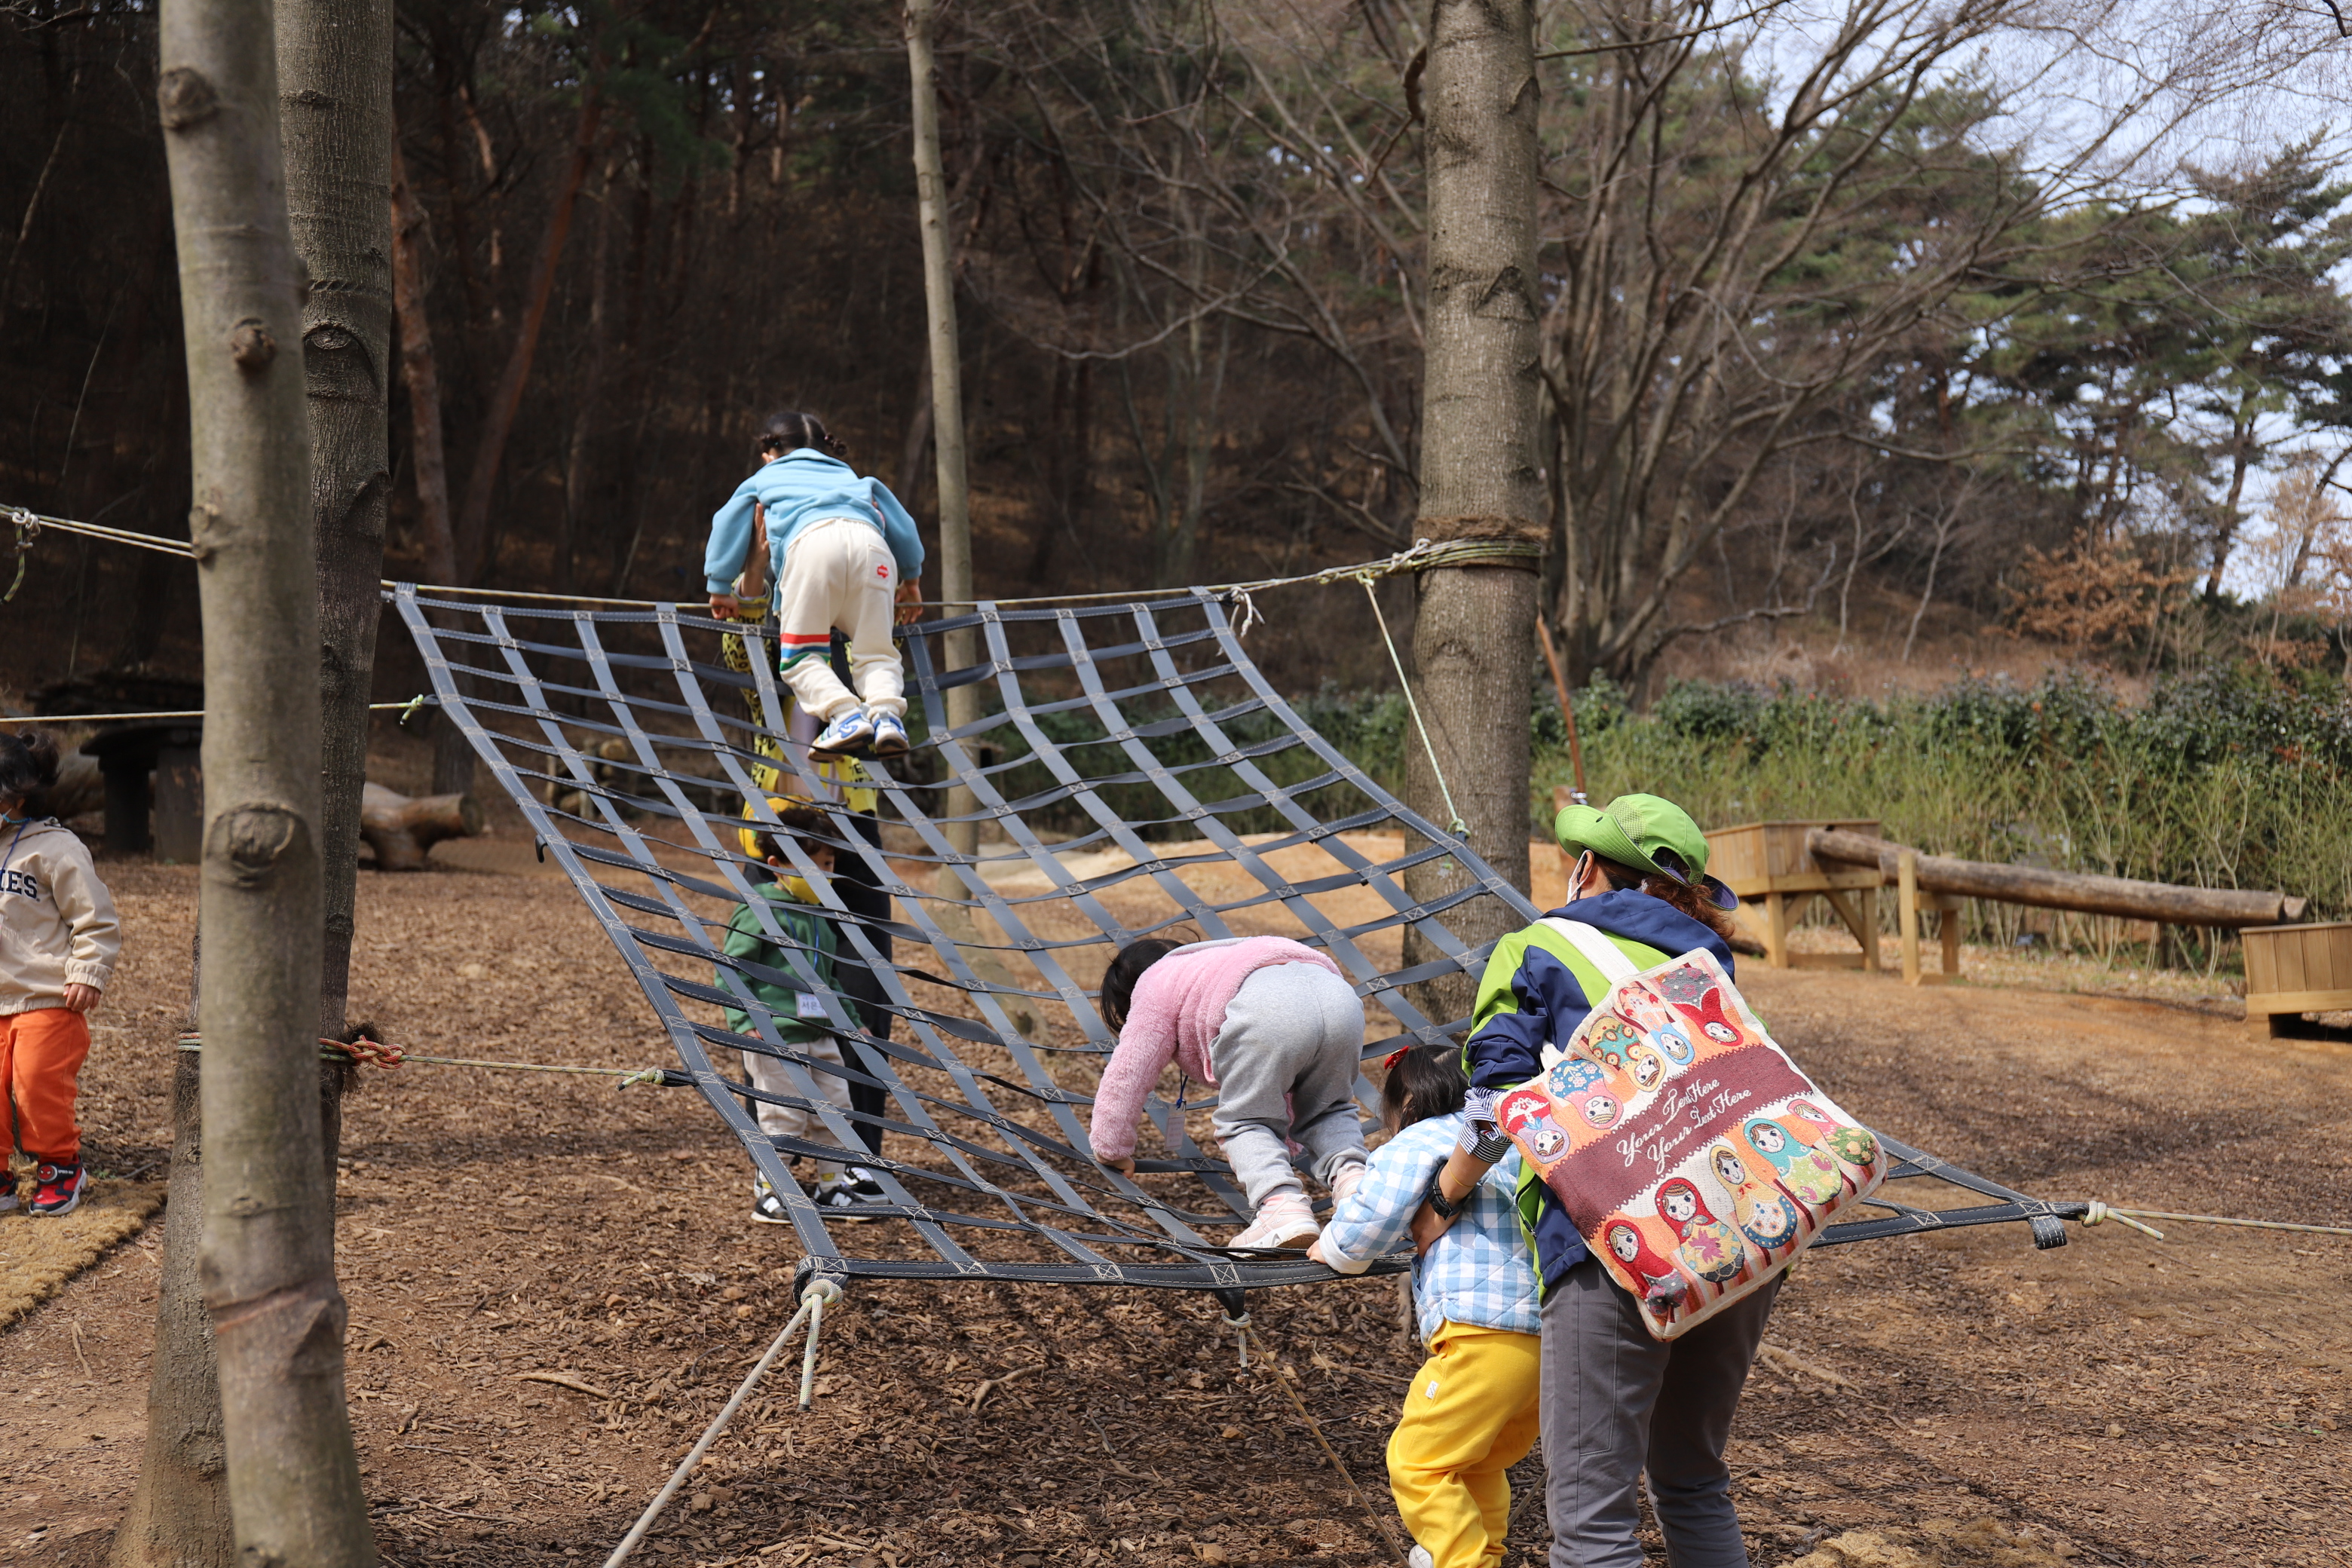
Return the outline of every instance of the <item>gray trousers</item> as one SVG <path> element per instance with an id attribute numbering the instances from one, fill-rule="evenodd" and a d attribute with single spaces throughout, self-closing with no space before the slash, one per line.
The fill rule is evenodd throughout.
<path id="1" fill-rule="evenodd" d="M 1301 1191 L 1286 1147 L 1286 1136 L 1307 1150 L 1316 1179 L 1328 1187 L 1339 1166 L 1368 1158 L 1353 1092 L 1365 1036 L 1361 1004 L 1344 980 L 1318 965 L 1300 963 L 1271 965 L 1249 973 L 1233 999 L 1211 1051 L 1220 1095 L 1212 1127 L 1253 1210 L 1278 1190 Z"/>
<path id="2" fill-rule="evenodd" d="M 1572 1268 L 1548 1294 L 1541 1307 L 1541 1428 L 1547 1475 L 1546 1504 L 1552 1530 L 1551 1568 L 1642 1568 L 1636 1485 L 1644 1468 L 1672 1568 L 1748 1568 L 1723 1455 L 1736 1408 L 1781 1281 L 1780 1278 L 1671 1342 L 1656 1341 L 1646 1331 L 1633 1300 L 1591 1258 Z"/>

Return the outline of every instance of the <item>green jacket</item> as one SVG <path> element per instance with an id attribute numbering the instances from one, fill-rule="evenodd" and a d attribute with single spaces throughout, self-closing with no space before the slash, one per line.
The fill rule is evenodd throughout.
<path id="1" fill-rule="evenodd" d="M 729 990 L 728 971 L 732 966 L 740 981 L 773 1016 L 779 1034 L 787 1040 L 808 1040 L 823 1032 L 800 1023 L 800 994 L 807 991 L 790 955 L 797 956 L 826 991 L 835 989 L 835 967 L 838 936 L 827 913 L 820 907 L 798 901 L 781 881 L 758 889 L 789 944 L 783 947 L 769 941 L 751 905 L 740 905 L 734 910 L 722 951 L 740 966 L 718 965 L 719 986 Z M 757 1036 L 748 1013 L 730 1005 L 725 1009 L 726 1027 L 736 1034 Z M 812 1002 L 811 1017 L 823 1017 Z"/>

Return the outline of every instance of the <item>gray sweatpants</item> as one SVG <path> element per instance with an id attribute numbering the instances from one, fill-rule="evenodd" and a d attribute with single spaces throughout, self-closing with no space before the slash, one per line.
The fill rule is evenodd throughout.
<path id="1" fill-rule="evenodd" d="M 1644 1468 L 1671 1568 L 1748 1568 L 1748 1561 L 1729 1493 L 1729 1473 L 1722 1457 L 1736 1408 L 1781 1282 L 1780 1278 L 1673 1342 L 1659 1342 L 1647 1333 L 1633 1299 L 1590 1258 L 1571 1268 L 1541 1304 L 1541 1429 L 1547 1476 L 1546 1504 L 1552 1529 L 1551 1568 L 1642 1568 L 1636 1484 Z"/>
<path id="2" fill-rule="evenodd" d="M 1298 963 L 1270 965 L 1249 974 L 1234 995 L 1211 1050 L 1220 1099 L 1213 1119 L 1213 1129 L 1254 1211 L 1277 1190 L 1301 1190 L 1286 1152 L 1286 1137 L 1307 1150 L 1316 1179 L 1328 1187 L 1340 1165 L 1367 1160 L 1353 1090 L 1365 1035 L 1361 1005 L 1345 980 L 1318 965 Z"/>

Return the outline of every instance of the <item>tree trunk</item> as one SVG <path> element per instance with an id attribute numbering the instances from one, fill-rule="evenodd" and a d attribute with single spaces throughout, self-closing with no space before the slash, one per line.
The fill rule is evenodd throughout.
<path id="1" fill-rule="evenodd" d="M 906 67 L 915 98 L 915 202 L 922 241 L 922 300 L 931 329 L 931 450 L 939 454 L 939 594 L 952 616 L 971 610 L 971 489 L 964 479 L 964 366 L 955 334 L 955 259 L 948 241 L 948 171 L 939 156 L 939 92 L 930 45 L 936 13 L 933 0 L 906 0 Z M 948 723 L 960 729 L 981 718 L 981 688 L 966 686 L 948 690 Z M 979 640 L 970 632 L 948 632 L 943 658 L 952 668 L 979 659 Z M 981 847 L 981 826 L 974 820 L 950 820 L 947 843 L 968 856 Z M 948 784 L 948 816 L 971 819 L 974 796 L 966 785 Z M 944 897 L 958 890 L 940 886 Z"/>
<path id="2" fill-rule="evenodd" d="M 390 0 L 278 0 L 277 27 L 289 220 L 293 240 L 313 283 L 304 301 L 304 366 L 311 449 L 310 481 L 317 584 L 321 738 L 320 839 L 323 915 L 319 1036 L 335 1037 L 345 1028 L 356 885 L 356 858 L 370 731 L 369 713 L 389 485 L 386 380 L 393 306 L 390 169 L 393 40 Z"/>
<path id="3" fill-rule="evenodd" d="M 199 1057 L 179 1052 L 173 1079 L 173 1133 L 160 1270 L 158 1321 L 152 1363 L 145 1443 L 134 1493 L 112 1544 L 109 1568 L 230 1568 L 235 1557 L 212 1329 L 204 1309 L 198 1269 L 203 1201 L 202 1121 L 199 1108 Z"/>
<path id="4" fill-rule="evenodd" d="M 1472 848 L 1522 891 L 1529 885 L 1528 728 L 1535 656 L 1533 635 L 1544 500 L 1536 458 L 1538 340 L 1535 248 L 1538 89 L 1529 0 L 1437 0 L 1423 83 L 1429 184 L 1428 300 L 1418 535 L 1436 540 L 1481 540 L 1528 552 L 1486 563 L 1423 574 L 1412 640 L 1419 701 L 1438 766 L 1418 744 L 1408 744 L 1405 802 L 1439 825 L 1458 816 Z M 1500 900 L 1479 899 L 1449 910 L 1445 924 L 1467 943 L 1483 943 L 1515 927 L 1517 920 Z M 1468 884 L 1459 865 L 1444 859 L 1408 869 L 1407 887 L 1417 901 L 1433 901 Z M 1425 987 L 1426 1007 L 1440 1019 L 1467 1013 L 1475 980 L 1457 975 Z M 1437 955 L 1410 927 L 1403 959 L 1408 967 Z"/>
<path id="5" fill-rule="evenodd" d="M 425 546 L 425 574 L 431 583 L 453 585 L 457 572 L 446 468 L 437 368 L 426 301 L 426 292 L 420 232 L 426 218 L 408 183 L 395 131 L 391 141 L 390 178 L 391 256 L 394 303 L 398 320 L 402 370 L 411 405 L 415 483 Z"/>
<path id="6" fill-rule="evenodd" d="M 528 284 L 515 341 L 482 423 L 482 431 L 470 464 L 463 500 L 454 517 L 452 571 L 441 580 L 451 586 L 471 586 L 483 575 L 489 516 L 504 453 L 528 379 L 578 195 L 593 161 L 602 107 L 592 89 L 583 100 L 571 161 L 561 174 L 541 248 Z M 445 717 L 436 727 L 433 787 L 436 794 L 470 793 L 475 774 L 475 754 L 461 731 Z M 457 676 L 460 692 L 471 689 L 468 678 Z"/>
<path id="7" fill-rule="evenodd" d="M 483 568 L 488 521 L 503 456 L 528 379 L 577 199 L 593 161 L 603 105 L 591 89 L 584 97 L 569 163 L 561 174 L 542 244 L 527 287 L 516 338 L 483 420 L 481 437 L 468 469 L 465 495 L 456 517 L 457 583 L 471 586 Z"/>
<path id="8" fill-rule="evenodd" d="M 426 217 L 409 184 L 395 127 L 391 132 L 389 203 L 394 301 L 398 322 L 401 363 L 412 416 L 412 449 L 425 556 L 423 574 L 433 584 L 456 585 L 459 579 L 448 482 L 437 363 L 427 305 L 421 235 Z M 436 710 L 432 720 L 435 788 L 463 794 L 473 783 L 473 752 L 461 730 Z"/>
<path id="9" fill-rule="evenodd" d="M 940 149 L 933 47 L 935 0 L 907 0 L 903 20 L 912 87 L 912 125 L 929 333 L 929 356 L 939 509 L 940 595 L 950 616 L 969 612 L 973 594 L 964 425 L 961 409 L 961 366 L 946 185 Z M 956 728 L 979 719 L 979 687 L 968 684 L 950 689 L 946 700 L 949 722 Z M 976 637 L 970 630 L 947 635 L 943 658 L 950 668 L 976 661 Z M 977 821 L 951 821 L 945 829 L 950 843 L 965 855 L 977 851 Z M 971 790 L 953 784 L 947 794 L 949 816 L 971 817 L 976 809 Z"/>
<path id="10" fill-rule="evenodd" d="M 310 475 L 301 343 L 304 277 L 289 235 L 281 162 L 271 6 L 233 0 L 167 0 L 160 17 L 160 95 L 179 257 L 192 422 L 193 513 L 208 689 L 203 760 L 207 800 L 198 938 L 214 968 L 198 1006 L 207 1049 L 200 1092 L 205 1149 L 200 1273 L 217 1358 L 228 1490 L 239 1561 L 337 1567 L 376 1561 L 344 1399 L 341 1338 L 347 1312 L 332 1274 L 332 1189 L 325 1175 L 316 1079 L 321 920 L 317 584 L 309 522 Z"/>

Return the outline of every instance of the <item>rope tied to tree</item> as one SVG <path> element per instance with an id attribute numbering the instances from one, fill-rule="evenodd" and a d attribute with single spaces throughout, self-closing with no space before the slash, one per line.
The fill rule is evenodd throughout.
<path id="1" fill-rule="evenodd" d="M 617 1075 L 616 1089 L 635 1086 L 688 1087 L 693 1080 L 677 1069 L 604 1067 L 567 1064 L 544 1064 L 412 1054 L 402 1047 L 362 1037 L 352 1042 L 322 1037 L 319 1041 L 320 1059 L 354 1066 L 372 1065 L 390 1070 L 412 1063 L 512 1071 L 592 1075 Z M 201 1052 L 204 1039 L 198 1032 L 184 1032 L 178 1037 L 177 1047 L 182 1051 Z"/>

